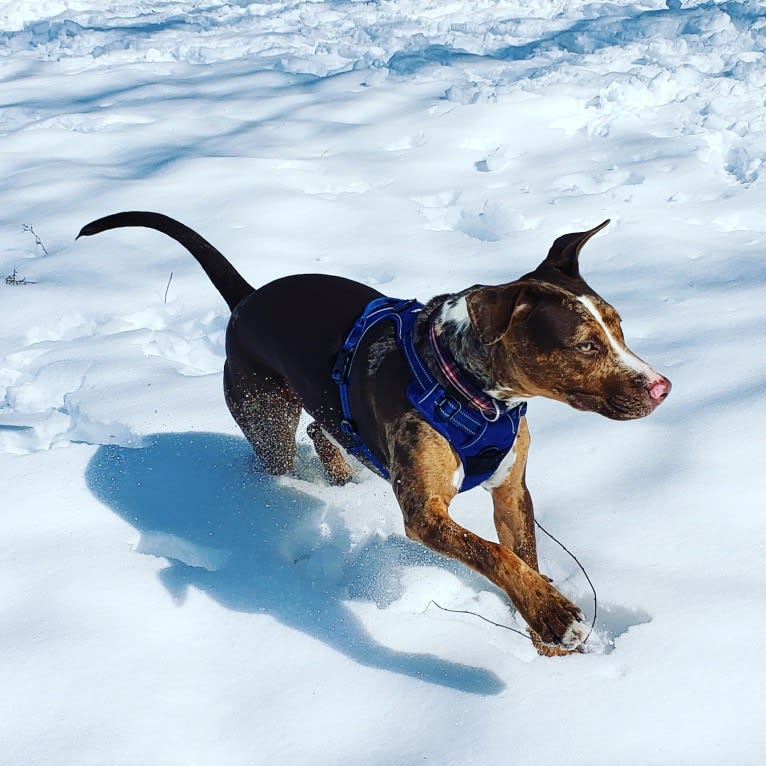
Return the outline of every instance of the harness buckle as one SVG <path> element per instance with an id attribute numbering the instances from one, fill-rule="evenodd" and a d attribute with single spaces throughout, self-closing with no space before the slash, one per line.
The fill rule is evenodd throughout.
<path id="1" fill-rule="evenodd" d="M 406 299 L 400 301 L 396 303 L 390 308 L 397 313 L 400 314 L 409 309 L 413 304 L 418 302 L 414 299 Z"/>
<path id="2" fill-rule="evenodd" d="M 363 456 L 368 458 L 379 470 L 379 466 L 377 462 L 361 439 L 352 420 L 348 419 L 343 419 L 340 424 L 342 433 L 349 437 L 351 444 L 344 445 L 344 449 L 350 454 L 356 457 Z"/>
<path id="3" fill-rule="evenodd" d="M 338 355 L 331 374 L 332 380 L 339 385 L 342 381 L 348 380 L 351 364 L 356 347 L 355 345 L 348 348 L 344 348 Z"/>
<path id="4" fill-rule="evenodd" d="M 434 403 L 434 412 L 442 421 L 449 421 L 462 410 L 462 404 L 455 399 L 445 394 L 443 397 Z"/>

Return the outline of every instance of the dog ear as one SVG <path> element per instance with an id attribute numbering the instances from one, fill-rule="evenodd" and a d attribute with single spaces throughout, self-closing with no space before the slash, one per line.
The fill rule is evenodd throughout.
<path id="1" fill-rule="evenodd" d="M 608 219 L 587 232 L 570 233 L 560 236 L 554 242 L 546 258 L 538 268 L 553 267 L 571 278 L 579 278 L 579 253 L 584 244 L 593 236 L 607 225 L 611 221 Z"/>
<path id="2" fill-rule="evenodd" d="M 505 285 L 482 287 L 471 292 L 466 296 L 466 305 L 472 328 L 483 345 L 491 345 L 499 341 L 507 331 L 513 321 L 519 321 L 529 314 L 534 305 L 531 290 L 521 283 L 516 282 Z"/>

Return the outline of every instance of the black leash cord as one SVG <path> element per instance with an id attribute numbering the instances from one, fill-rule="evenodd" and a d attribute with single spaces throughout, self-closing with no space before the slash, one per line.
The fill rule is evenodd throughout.
<path id="1" fill-rule="evenodd" d="M 591 589 L 593 596 L 593 616 L 589 631 L 582 643 L 586 643 L 590 637 L 594 630 L 597 618 L 597 610 L 598 606 L 596 589 L 583 565 L 573 553 L 562 543 L 549 532 L 535 519 L 536 526 L 547 536 L 557 544 L 573 559 L 580 569 L 585 577 Z"/>
<path id="2" fill-rule="evenodd" d="M 585 577 L 591 589 L 593 596 L 593 616 L 589 631 L 581 645 L 585 644 L 592 634 L 595 627 L 597 616 L 597 592 L 587 572 L 584 567 L 575 555 L 562 543 L 549 532 L 535 519 L 536 526 L 548 537 L 561 547 L 575 562 Z M 446 612 L 469 615 L 474 616 L 494 626 L 505 629 L 518 634 L 531 641 L 533 640 L 528 634 L 515 628 L 494 621 L 476 612 L 468 610 L 451 609 L 442 606 L 432 599 L 427 606 L 432 604 L 439 609 Z"/>
<path id="3" fill-rule="evenodd" d="M 432 604 L 439 609 L 446 612 L 470 615 L 474 616 L 494 626 L 508 630 L 518 634 L 531 641 L 532 640 L 529 634 L 512 627 L 494 621 L 476 612 L 465 610 L 451 609 L 442 606 L 434 600 L 430 600 L 428 606 Z"/>

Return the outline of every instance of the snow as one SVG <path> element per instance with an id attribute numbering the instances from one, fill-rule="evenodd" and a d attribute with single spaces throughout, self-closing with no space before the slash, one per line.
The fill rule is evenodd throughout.
<path id="1" fill-rule="evenodd" d="M 35 284 L 0 285 L 0 484 L 3 488 L 0 581 L 0 764 L 379 764 L 650 765 L 760 764 L 766 746 L 763 657 L 766 532 L 763 467 L 766 202 L 766 7 L 762 2 L 453 0 L 449 2 L 92 0 L 0 0 L 0 272 Z M 593 287 L 619 309 L 630 348 L 674 382 L 669 400 L 645 420 L 621 424 L 538 399 L 528 405 L 533 444 L 528 474 L 538 518 L 582 560 L 598 591 L 599 615 L 587 655 L 539 658 L 527 639 L 467 615 L 438 611 L 431 601 L 523 629 L 500 594 L 480 577 L 404 538 L 400 513 L 386 483 L 358 467 L 352 485 L 328 488 L 303 430 L 296 475 L 275 479 L 259 473 L 223 402 L 220 385 L 227 309 L 190 255 L 156 232 L 124 230 L 74 242 L 79 227 L 101 215 L 137 207 L 173 215 L 205 235 L 256 285 L 297 271 L 341 274 L 400 297 L 418 297 L 509 280 L 535 267 L 557 235 L 613 221 L 583 249 L 582 271 Z M 542 569 L 592 617 L 591 592 L 574 561 L 541 535 Z M 490 498 L 478 488 L 456 499 L 455 518 L 492 538 Z"/>

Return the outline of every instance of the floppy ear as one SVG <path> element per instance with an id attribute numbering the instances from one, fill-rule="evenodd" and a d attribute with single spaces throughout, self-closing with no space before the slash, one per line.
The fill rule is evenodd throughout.
<path id="1" fill-rule="evenodd" d="M 546 258 L 538 268 L 551 267 L 558 269 L 566 275 L 575 278 L 579 278 L 579 253 L 584 244 L 611 221 L 608 219 L 589 231 L 562 235 L 555 240 Z"/>
<path id="2" fill-rule="evenodd" d="M 519 321 L 529 314 L 534 305 L 531 291 L 523 284 L 518 282 L 499 286 L 482 287 L 471 292 L 466 297 L 466 305 L 472 328 L 484 345 L 490 345 L 499 341 L 507 331 L 514 320 Z"/>

